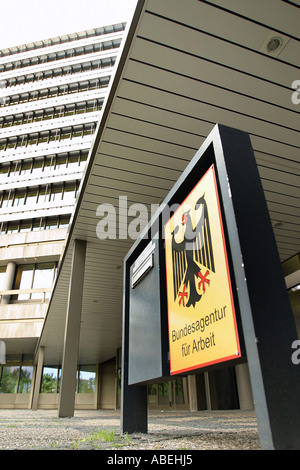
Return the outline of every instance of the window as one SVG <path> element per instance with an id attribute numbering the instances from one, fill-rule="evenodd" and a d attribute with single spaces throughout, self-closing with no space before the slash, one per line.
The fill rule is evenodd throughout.
<path id="1" fill-rule="evenodd" d="M 59 169 L 61 170 L 66 168 L 67 164 L 67 155 L 62 155 L 64 156 L 58 156 L 56 159 L 56 164 L 55 169 Z"/>
<path id="2" fill-rule="evenodd" d="M 16 393 L 17 391 L 19 375 L 19 367 L 13 366 L 14 367 L 8 366 L 3 366 L 1 371 L 0 392 L 1 393 Z"/>
<path id="3" fill-rule="evenodd" d="M 52 185 L 50 199 L 50 201 L 60 201 L 62 198 L 62 186 L 60 185 Z"/>
<path id="4" fill-rule="evenodd" d="M 8 222 L 7 228 L 7 232 L 8 234 L 17 233 L 19 230 L 19 221 L 11 221 L 13 222 Z"/>
<path id="5" fill-rule="evenodd" d="M 68 227 L 70 218 L 70 215 L 65 215 L 61 216 L 58 216 L 46 218 L 30 219 L 25 219 L 18 221 L 2 222 L 0 225 L 0 231 L 1 235 L 21 232 L 28 232 L 32 231 L 45 230 Z M 32 193 L 28 193 L 26 204 L 34 205 L 37 197 L 37 192 L 36 194 L 33 189 Z"/>
<path id="6" fill-rule="evenodd" d="M 184 396 L 183 383 L 182 378 L 180 378 L 176 380 L 174 384 L 175 386 L 175 399 L 177 404 L 183 404 L 184 402 Z"/>
<path id="7" fill-rule="evenodd" d="M 23 220 L 22 222 L 21 220 L 20 227 L 19 231 L 22 232 L 28 232 L 32 230 L 32 224 L 31 220 L 27 221 L 29 220 Z"/>
<path id="8" fill-rule="evenodd" d="M 1 235 L 3 235 L 7 233 L 7 224 L 6 222 L 2 222 L 1 225 Z"/>
<path id="9" fill-rule="evenodd" d="M 25 201 L 25 190 L 17 190 L 15 194 L 14 204 L 12 205 L 16 206 L 20 206 L 24 205 Z"/>
<path id="10" fill-rule="evenodd" d="M 58 218 L 52 217 L 54 218 L 50 217 L 52 218 L 47 218 L 45 228 L 46 230 L 53 229 L 57 228 L 58 226 Z"/>
<path id="11" fill-rule="evenodd" d="M 22 162 L 21 169 L 21 174 L 23 175 L 30 174 L 31 172 L 32 165 L 32 161 L 31 161 L 26 160 Z"/>
<path id="12" fill-rule="evenodd" d="M 15 283 L 15 289 L 23 290 L 32 288 L 32 280 L 33 276 L 34 266 L 33 264 L 29 265 L 19 266 L 18 265 L 16 278 Z M 17 299 L 20 300 L 29 300 L 30 298 L 30 294 L 28 293 L 24 293 L 22 294 L 18 294 Z"/>
<path id="13" fill-rule="evenodd" d="M 158 384 L 158 404 L 165 404 L 169 403 L 170 400 L 169 395 L 169 382 L 165 382 Z"/>
<path id="14" fill-rule="evenodd" d="M 44 263 L 36 264 L 34 271 L 32 288 L 35 289 L 50 288 L 52 285 L 54 277 L 55 264 L 53 262 L 49 263 Z M 31 299 L 44 299 L 44 292 L 38 293 L 31 293 Z M 50 298 L 50 292 L 45 293 L 45 298 Z"/>
<path id="15" fill-rule="evenodd" d="M 87 366 L 80 366 L 77 371 L 77 375 L 76 390 L 79 393 L 95 393 L 96 375 L 96 365 L 89 365 Z M 40 393 L 59 393 L 61 377 L 61 368 L 58 366 L 45 367 L 43 369 Z"/>
<path id="16" fill-rule="evenodd" d="M 65 201 L 74 202 L 74 200 L 76 196 L 76 187 L 75 183 L 66 183 L 65 186 L 63 196 L 63 200 Z"/>
<path id="17" fill-rule="evenodd" d="M 0 167 L 0 176 L 1 180 L 7 178 L 9 176 L 10 168 L 10 164 L 2 164 Z"/>
<path id="18" fill-rule="evenodd" d="M 39 218 L 41 219 L 34 219 L 33 222 L 32 227 L 32 231 L 44 230 L 44 228 L 45 224 L 43 218 Z"/>
<path id="19" fill-rule="evenodd" d="M 43 367 L 43 372 L 40 392 L 43 393 L 57 393 L 59 390 L 59 382 L 60 378 L 59 373 L 60 370 L 59 367 Z"/>
<path id="20" fill-rule="evenodd" d="M 36 173 L 35 174 L 36 177 L 37 175 L 37 174 L 42 172 L 44 163 L 44 159 L 42 158 L 38 158 L 34 160 L 32 168 L 32 172 Z"/>
<path id="21" fill-rule="evenodd" d="M 68 159 L 68 168 L 73 167 L 78 167 L 79 163 L 79 153 L 76 155 L 70 155 Z"/>
<path id="22" fill-rule="evenodd" d="M 8 190 L 10 191 L 5 192 L 2 199 L 2 207 L 12 207 L 13 205 L 14 195 L 14 191 L 12 190 Z"/>
<path id="23" fill-rule="evenodd" d="M 38 203 L 40 204 L 49 201 L 49 188 L 44 187 L 40 187 L 38 194 Z"/>
<path id="24" fill-rule="evenodd" d="M 38 188 L 31 188 L 29 189 L 28 190 L 26 200 L 26 205 L 35 205 L 37 201 Z"/>
<path id="25" fill-rule="evenodd" d="M 43 263 L 24 265 L 19 265 L 17 269 L 16 280 L 15 279 L 14 289 L 23 290 L 40 289 L 44 289 L 51 288 L 54 278 L 56 267 L 56 262 L 51 262 L 49 263 Z M 21 293 L 13 296 L 13 300 L 17 300 L 21 301 L 28 300 L 43 300 L 49 298 L 50 292 L 44 293 L 42 290 L 41 292 L 31 293 L 32 292 Z"/>
<path id="26" fill-rule="evenodd" d="M 25 366 L 4 366 L 0 367 L 0 393 L 29 393 L 31 388 L 33 370 L 33 366 Z"/>
<path id="27" fill-rule="evenodd" d="M 31 388 L 32 377 L 33 371 L 33 367 L 31 366 L 21 366 L 20 369 L 20 373 L 18 387 L 17 393 L 29 393 Z"/>
<path id="28" fill-rule="evenodd" d="M 4 290 L 4 284 L 6 273 L 6 268 L 5 266 L 1 266 L 0 269 L 0 291 Z"/>
<path id="29" fill-rule="evenodd" d="M 61 216 L 59 222 L 59 228 L 67 228 L 69 224 L 70 217 L 68 216 Z"/>
<path id="30" fill-rule="evenodd" d="M 95 391 L 96 370 L 96 366 L 92 365 L 88 366 L 80 366 L 79 371 L 78 393 L 94 393 Z"/>

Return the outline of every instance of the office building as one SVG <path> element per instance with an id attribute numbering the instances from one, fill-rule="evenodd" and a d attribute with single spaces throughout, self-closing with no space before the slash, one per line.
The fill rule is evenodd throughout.
<path id="1" fill-rule="evenodd" d="M 1 154 L 0 181 L 1 206 L 0 211 L 1 241 L 0 268 L 1 290 L 1 337 L 6 347 L 6 359 L 8 366 L 1 369 L 2 377 L 1 397 L 8 397 L 7 406 L 15 406 L 11 399 L 15 393 L 20 406 L 28 406 L 28 392 L 31 386 L 33 353 L 42 329 L 59 260 L 63 250 L 70 219 L 72 215 L 94 136 L 112 80 L 126 25 L 122 23 L 52 38 L 5 49 L 0 52 L 0 150 Z M 5 379 L 6 373 L 15 378 L 8 383 Z"/>

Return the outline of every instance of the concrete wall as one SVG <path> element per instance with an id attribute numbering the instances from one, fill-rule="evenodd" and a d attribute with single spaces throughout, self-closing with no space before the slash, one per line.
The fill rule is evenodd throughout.
<path id="1" fill-rule="evenodd" d="M 115 358 L 105 363 L 100 365 L 100 382 L 99 405 L 99 409 L 116 409 L 117 405 L 116 386 L 117 388 L 116 364 L 116 360 Z"/>
<path id="2" fill-rule="evenodd" d="M 1 235 L 0 248 L 0 261 L 1 265 L 5 265 L 7 261 L 13 260 L 17 262 L 17 264 L 24 264 L 24 262 L 35 262 L 36 259 L 39 262 L 51 260 L 53 258 L 58 259 L 62 251 L 67 229 L 64 228 L 60 229 L 55 229 L 33 232 L 28 232 L 12 234 Z"/>
<path id="3" fill-rule="evenodd" d="M 38 304 L 13 304 L 1 305 L 0 312 L 1 339 L 24 338 L 38 338 L 40 335 L 46 313 L 47 305 L 49 304 L 36 303 Z"/>
<path id="4" fill-rule="evenodd" d="M 0 409 L 26 409 L 31 408 L 31 393 L 23 394 L 4 394 L 0 394 Z M 75 401 L 75 409 L 97 409 L 96 400 L 96 393 L 83 393 L 81 394 L 76 394 Z M 38 409 L 57 409 L 59 401 L 59 393 L 39 393 Z"/>

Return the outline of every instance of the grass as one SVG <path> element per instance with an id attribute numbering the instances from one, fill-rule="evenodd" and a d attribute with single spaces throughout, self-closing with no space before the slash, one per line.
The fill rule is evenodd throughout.
<path id="1" fill-rule="evenodd" d="M 71 443 L 71 447 L 74 449 L 78 449 L 81 444 L 85 444 L 87 443 L 91 444 L 95 448 L 101 448 L 101 443 L 110 443 L 112 448 L 119 448 L 124 446 L 130 444 L 129 438 L 127 434 L 120 436 L 113 430 L 98 430 L 91 434 L 89 437 L 81 439 L 76 440 Z"/>
<path id="2" fill-rule="evenodd" d="M 105 430 L 101 430 L 97 431 L 90 436 L 90 440 L 93 441 L 102 440 L 106 442 L 113 442 L 115 439 L 116 435 L 115 431 Z"/>

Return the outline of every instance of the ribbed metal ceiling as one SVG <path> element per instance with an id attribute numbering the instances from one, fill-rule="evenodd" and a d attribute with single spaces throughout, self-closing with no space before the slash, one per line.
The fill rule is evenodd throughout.
<path id="1" fill-rule="evenodd" d="M 95 229 L 100 219 L 95 213 L 99 204 L 113 204 L 118 211 L 119 196 L 126 196 L 128 204 L 139 203 L 149 205 L 159 203 L 167 194 L 216 123 L 222 124 L 243 130 L 250 134 L 273 225 L 281 260 L 285 260 L 299 252 L 300 243 L 299 188 L 299 117 L 300 105 L 292 102 L 292 83 L 299 78 L 300 46 L 299 38 L 300 2 L 272 0 L 244 2 L 233 0 L 200 1 L 192 0 L 148 0 L 139 2 L 119 67 L 98 133 L 64 255 L 40 345 L 46 345 L 46 363 L 61 363 L 73 239 L 78 238 L 88 240 L 80 348 L 80 360 L 81 364 L 102 362 L 116 355 L 117 348 L 121 346 L 122 293 L 122 269 L 123 259 L 134 240 L 98 240 Z M 273 37 L 279 38 L 281 46 L 277 51 L 267 51 L 267 45 Z"/>

